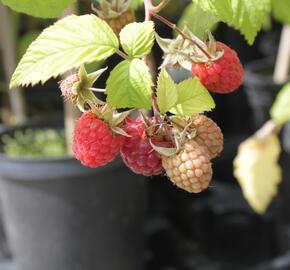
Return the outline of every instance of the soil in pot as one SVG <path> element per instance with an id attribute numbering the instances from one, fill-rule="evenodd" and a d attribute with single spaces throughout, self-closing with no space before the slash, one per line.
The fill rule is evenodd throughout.
<path id="1" fill-rule="evenodd" d="M 126 269 L 131 270 L 142 269 L 143 259 L 143 226 L 145 211 L 146 191 L 144 179 L 133 174 L 125 167 L 119 159 L 104 167 L 96 169 L 83 168 L 77 160 L 68 157 L 27 159 L 23 158 L 9 158 L 1 153 L 0 158 L 0 194 L 3 211 L 5 227 L 17 267 L 21 270 L 78 270 L 91 269 L 114 270 Z M 55 127 L 55 123 L 46 121 L 44 125 L 38 122 L 29 124 L 28 127 Z"/>

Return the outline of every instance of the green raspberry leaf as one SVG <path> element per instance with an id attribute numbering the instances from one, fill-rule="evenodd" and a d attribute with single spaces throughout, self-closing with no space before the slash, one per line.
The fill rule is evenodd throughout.
<path id="1" fill-rule="evenodd" d="M 169 111 L 172 113 L 178 115 L 186 116 L 190 116 L 207 111 L 210 111 L 215 108 L 215 103 L 212 97 L 208 91 L 200 82 L 197 78 L 191 78 L 184 81 L 177 85 L 178 93 L 178 100 L 177 104 L 174 108 Z"/>
<path id="2" fill-rule="evenodd" d="M 267 15 L 270 11 L 271 7 L 271 0 L 211 0 L 193 0 L 194 3 L 198 3 L 205 11 L 209 11 L 213 13 L 222 21 L 232 26 L 238 30 L 244 35 L 250 45 L 253 43 L 258 32 L 261 29 Z"/>
<path id="3" fill-rule="evenodd" d="M 142 108 L 149 109 L 151 106 L 150 98 L 151 100 L 153 82 L 151 76 L 149 69 L 145 63 L 139 59 L 134 59 L 131 61 L 125 60 L 118 64 L 111 73 L 108 79 L 107 84 L 107 95 L 108 93 L 107 102 L 112 106 L 118 108 Z"/>
<path id="4" fill-rule="evenodd" d="M 36 17 L 45 18 L 55 18 L 59 16 L 64 9 L 65 9 L 71 4 L 75 2 L 75 0 L 1 0 L 3 4 L 8 6 L 15 11 L 28 14 L 29 15 Z"/>
<path id="5" fill-rule="evenodd" d="M 115 53 L 119 45 L 118 39 L 111 28 L 105 22 L 94 15 L 88 15 L 78 16 L 72 15 L 66 17 L 43 31 L 41 35 L 30 45 L 27 51 L 18 65 L 12 77 L 10 85 L 11 88 L 19 86 L 26 86 L 30 84 L 34 85 L 40 82 L 44 83 L 49 79 L 65 73 L 66 72 L 83 64 L 103 60 Z"/>
<path id="6" fill-rule="evenodd" d="M 157 95 L 157 102 L 161 113 L 165 113 L 167 112 L 175 106 L 178 100 L 178 93 L 177 88 L 174 82 L 168 73 L 165 68 L 163 68 L 160 73 L 158 78 Z"/>
<path id="7" fill-rule="evenodd" d="M 203 40 L 205 37 L 206 31 L 211 30 L 214 28 L 219 21 L 219 18 L 214 14 L 208 10 L 204 10 L 200 7 L 198 3 L 193 2 L 187 6 L 178 23 L 178 27 L 182 29 L 186 26 L 187 26 L 189 30 L 195 34 L 198 37 Z"/>
<path id="8" fill-rule="evenodd" d="M 277 123 L 282 125 L 290 121 L 290 83 L 287 83 L 281 90 L 277 96 L 275 101 L 271 109 L 270 113 L 273 120 Z"/>
<path id="9" fill-rule="evenodd" d="M 123 49 L 130 57 L 134 57 L 139 58 L 150 53 L 154 44 L 154 23 L 151 21 L 140 23 L 136 23 L 136 22 L 129 24 L 123 28 L 120 34 L 120 41 Z"/>
<path id="10" fill-rule="evenodd" d="M 290 24 L 290 15 L 289 17 L 290 11 L 290 2 L 286 0 L 272 0 L 272 3 L 273 15 L 275 19 L 283 23 L 284 24 Z"/>

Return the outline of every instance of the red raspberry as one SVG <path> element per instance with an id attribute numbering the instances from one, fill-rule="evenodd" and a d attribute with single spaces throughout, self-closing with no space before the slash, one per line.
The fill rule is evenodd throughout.
<path id="1" fill-rule="evenodd" d="M 244 75 L 244 70 L 242 64 L 241 64 L 236 52 L 224 44 L 220 42 L 216 42 L 217 51 L 225 50 L 222 57 L 216 61 L 204 63 L 192 63 L 192 73 L 199 78 L 202 84 L 211 91 L 222 94 L 229 93 L 235 90 L 242 84 Z"/>
<path id="2" fill-rule="evenodd" d="M 124 144 L 121 149 L 121 155 L 125 164 L 134 172 L 137 174 L 141 174 L 147 176 L 160 175 L 164 170 L 162 166 L 161 158 L 157 152 L 153 149 L 147 136 L 146 136 L 144 123 L 139 119 L 132 121 L 131 119 L 127 119 L 127 125 L 126 131 L 131 137 L 126 138 Z M 170 147 L 169 143 L 163 142 L 153 142 L 159 146 Z"/>
<path id="3" fill-rule="evenodd" d="M 99 119 L 97 117 L 92 111 L 86 111 L 77 122 L 74 133 L 74 139 L 73 150 L 75 154 L 77 159 L 81 161 L 82 164 L 88 167 L 93 167 L 91 168 L 102 166 L 114 160 L 119 153 L 120 149 L 124 142 L 125 137 L 118 135 L 112 135 L 112 132 L 110 128 L 106 123 Z"/>

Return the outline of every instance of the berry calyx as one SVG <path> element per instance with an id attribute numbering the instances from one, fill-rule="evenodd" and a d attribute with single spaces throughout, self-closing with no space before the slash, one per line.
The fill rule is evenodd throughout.
<path id="1" fill-rule="evenodd" d="M 238 88 L 242 84 L 244 75 L 244 70 L 242 65 L 238 57 L 236 52 L 224 44 L 220 42 L 216 42 L 216 51 L 224 51 L 223 55 L 216 60 L 199 63 L 200 62 L 192 62 L 192 73 L 199 78 L 202 84 L 208 89 L 213 92 L 218 93 L 224 94 L 232 92 Z"/>
<path id="2" fill-rule="evenodd" d="M 126 138 L 124 143 L 121 149 L 121 156 L 124 162 L 131 170 L 137 174 L 141 174 L 145 176 L 150 176 L 159 175 L 164 172 L 160 156 L 153 148 L 150 142 L 150 139 L 147 135 L 145 129 L 145 125 L 139 117 L 136 121 L 132 121 L 131 119 L 127 119 L 127 126 L 126 130 L 127 134 L 131 136 Z M 156 145 L 164 147 L 169 146 L 169 143 L 163 141 L 156 138 L 151 139 Z"/>
<path id="3" fill-rule="evenodd" d="M 135 21 L 135 13 L 130 7 L 131 1 L 129 0 L 110 1 L 106 0 L 98 0 L 97 3 L 98 3 L 98 7 L 97 9 L 93 7 L 93 10 L 96 12 L 99 17 L 106 21 L 113 30 L 117 36 L 121 32 L 122 28 L 126 26 L 126 25 Z"/>
<path id="4" fill-rule="evenodd" d="M 203 147 L 193 140 L 191 140 L 184 143 L 183 148 L 178 154 L 168 157 L 162 155 L 162 163 L 167 175 L 172 183 L 173 183 L 178 187 L 190 193 L 199 193 L 208 187 L 210 183 L 212 176 L 212 168 L 210 160 L 210 156 L 207 150 Z"/>
<path id="5" fill-rule="evenodd" d="M 87 111 L 80 117 L 76 124 L 74 135 L 73 151 L 77 159 L 85 166 L 93 168 L 106 165 L 108 163 L 114 160 L 119 153 L 120 149 L 124 142 L 125 137 L 121 135 L 114 134 L 107 123 L 98 118 L 92 111 Z"/>

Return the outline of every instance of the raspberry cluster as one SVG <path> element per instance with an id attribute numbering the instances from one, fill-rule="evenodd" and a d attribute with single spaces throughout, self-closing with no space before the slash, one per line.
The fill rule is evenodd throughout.
<path id="1" fill-rule="evenodd" d="M 186 141 L 183 145 L 182 150 L 174 156 L 167 157 L 165 156 L 162 157 L 162 163 L 170 180 L 178 187 L 192 193 L 199 193 L 208 187 L 211 181 L 212 175 L 211 159 L 217 156 L 223 150 L 223 135 L 220 129 L 214 121 L 204 115 L 198 115 L 192 119 L 192 124 L 191 128 L 195 130 L 195 137 Z"/>
<path id="2" fill-rule="evenodd" d="M 173 147 L 173 142 L 168 140 L 166 137 L 158 136 L 154 133 L 150 134 L 149 129 L 152 133 L 152 126 L 148 126 L 139 118 L 134 121 L 127 118 L 124 124 L 124 130 L 127 136 L 115 134 L 107 123 L 99 118 L 91 111 L 86 111 L 78 121 L 75 129 L 73 151 L 82 164 L 89 167 L 97 167 L 105 165 L 114 160 L 116 156 L 120 153 L 124 162 L 134 173 L 149 176 L 159 175 L 165 172 L 171 181 L 178 187 L 192 193 L 199 193 L 209 186 L 212 176 L 212 172 L 211 159 L 215 157 L 222 151 L 223 145 L 223 135 L 219 127 L 209 118 L 203 115 L 198 115 L 191 119 L 190 133 L 194 132 L 194 138 L 187 138 L 183 143 L 181 149 L 168 156 L 158 149 L 169 149 Z M 149 122 L 153 121 L 153 117 Z"/>

